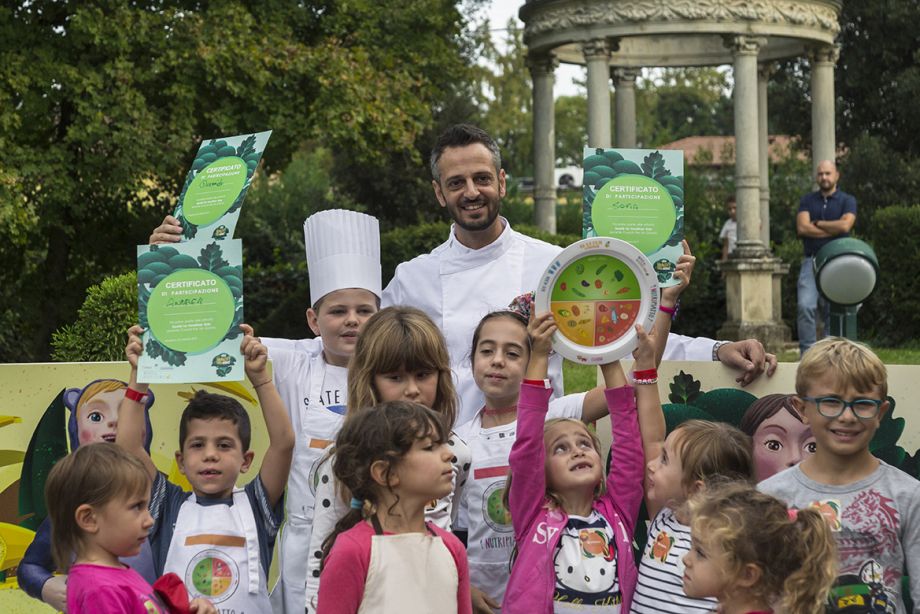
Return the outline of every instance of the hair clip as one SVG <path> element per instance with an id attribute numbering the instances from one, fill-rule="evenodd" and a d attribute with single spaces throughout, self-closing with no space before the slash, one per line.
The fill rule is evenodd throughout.
<path id="1" fill-rule="evenodd" d="M 524 318 L 529 320 L 533 306 L 535 294 L 532 290 L 515 298 L 509 305 L 508 310 L 521 314 Z"/>
<path id="2" fill-rule="evenodd" d="M 796 522 L 797 518 L 798 510 L 795 508 L 789 508 L 787 511 L 788 517 L 792 522 Z"/>
<path id="3" fill-rule="evenodd" d="M 351 500 L 350 505 L 351 509 L 361 509 L 363 506 L 363 500 L 353 497 Z"/>

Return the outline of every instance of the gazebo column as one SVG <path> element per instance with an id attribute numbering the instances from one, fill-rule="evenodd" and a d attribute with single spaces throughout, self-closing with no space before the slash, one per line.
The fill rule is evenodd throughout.
<path id="1" fill-rule="evenodd" d="M 614 83 L 616 95 L 615 100 L 615 130 L 616 134 L 615 143 L 617 148 L 635 148 L 637 143 L 636 130 L 636 96 L 635 89 L 636 81 L 639 71 L 631 68 L 616 68 L 613 72 Z"/>
<path id="2" fill-rule="evenodd" d="M 554 71 L 559 62 L 552 53 L 528 56 L 528 66 L 530 70 L 533 84 L 533 122 L 535 223 L 542 230 L 552 233 L 556 233 L 556 220 L 555 209 L 557 197 L 554 177 L 555 155 L 554 106 L 553 88 L 554 84 Z"/>
<path id="3" fill-rule="evenodd" d="M 760 239 L 766 250 L 770 251 L 770 209 L 769 205 L 770 197 L 769 179 L 770 173 L 768 120 L 768 106 L 767 89 L 770 76 L 776 71 L 773 63 L 764 63 L 759 66 L 758 73 L 758 116 L 759 150 L 760 200 L 759 214 L 760 220 Z"/>
<path id="4" fill-rule="evenodd" d="M 834 45 L 811 47 L 808 55 L 811 66 L 812 128 L 813 171 L 817 171 L 817 166 L 820 161 L 827 160 L 836 161 L 835 116 L 834 68 L 840 52 Z"/>
<path id="5" fill-rule="evenodd" d="M 588 146 L 594 148 L 611 148 L 609 63 L 610 59 L 610 47 L 605 39 L 595 39 L 582 44 L 582 50 L 586 63 L 588 110 Z"/>
<path id="6" fill-rule="evenodd" d="M 767 39 L 739 35 L 727 37 L 726 44 L 732 51 L 734 62 L 734 121 L 736 145 L 735 158 L 735 175 L 738 229 L 738 245 L 722 268 L 725 274 L 728 318 L 717 334 L 722 338 L 734 339 L 757 338 L 770 350 L 778 350 L 790 336 L 789 328 L 778 318 L 779 309 L 773 309 L 779 298 L 774 291 L 774 275 L 781 272 L 784 266 L 780 260 L 771 257 L 761 237 L 760 199 L 761 195 L 759 119 L 758 106 L 758 52 Z"/>
<path id="7" fill-rule="evenodd" d="M 737 208 L 738 238 L 736 253 L 741 257 L 761 257 L 764 252 L 764 245 L 760 238 L 760 186 L 758 140 L 757 55 L 760 47 L 767 41 L 763 38 L 737 36 L 732 38 L 732 50 L 734 58 L 733 80 L 734 125 L 736 146 L 735 157 L 735 177 Z"/>

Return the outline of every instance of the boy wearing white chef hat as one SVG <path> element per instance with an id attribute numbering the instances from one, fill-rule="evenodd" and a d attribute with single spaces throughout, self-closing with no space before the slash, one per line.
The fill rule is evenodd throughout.
<path id="1" fill-rule="evenodd" d="M 294 455 L 286 496 L 286 523 L 282 530 L 280 545 L 281 574 L 271 598 L 275 611 L 302 614 L 305 608 L 305 590 L 315 494 L 315 474 L 326 447 L 332 443 L 344 419 L 347 384 L 347 366 L 364 323 L 379 309 L 381 289 L 379 223 L 373 216 L 347 210 L 326 210 L 312 215 L 303 223 L 312 306 L 306 310 L 307 324 L 318 338 L 301 340 L 261 339 L 269 348 L 276 386 L 287 407 L 296 435 Z"/>
<path id="2" fill-rule="evenodd" d="M 372 216 L 348 210 L 326 210 L 312 215 L 303 223 L 312 306 L 306 310 L 307 324 L 318 338 L 295 340 L 262 337 L 261 342 L 269 348 L 275 385 L 288 411 L 296 436 L 293 461 L 287 486 L 285 524 L 282 528 L 280 544 L 281 577 L 271 596 L 273 612 L 304 614 L 306 603 L 305 595 L 308 558 L 316 553 L 308 553 L 314 506 L 316 469 L 324 455 L 324 448 L 331 444 L 343 421 L 346 403 L 347 365 L 365 321 L 379 309 L 381 293 L 380 241 L 378 220 Z M 182 229 L 175 217 L 167 216 L 150 236 L 150 244 L 180 242 Z"/>

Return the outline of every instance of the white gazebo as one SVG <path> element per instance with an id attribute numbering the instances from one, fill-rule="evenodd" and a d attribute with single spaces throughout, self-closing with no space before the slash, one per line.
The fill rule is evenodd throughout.
<path id="1" fill-rule="evenodd" d="M 636 147 L 635 81 L 641 67 L 733 65 L 736 151 L 735 169 L 738 229 L 738 247 L 725 267 L 728 319 L 718 334 L 725 338 L 758 338 L 773 349 L 789 338 L 789 329 L 781 322 L 779 278 L 789 269 L 769 251 L 769 205 L 767 111 L 767 84 L 775 60 L 806 55 L 811 63 L 812 143 L 813 163 L 835 157 L 834 68 L 838 54 L 835 43 L 842 0 L 528 0 L 519 10 L 533 83 L 536 217 L 541 228 L 555 232 L 554 142 L 553 73 L 559 62 L 585 64 L 587 75 L 588 121 L 588 147 Z M 616 89 L 615 136 L 610 133 L 610 79 Z"/>

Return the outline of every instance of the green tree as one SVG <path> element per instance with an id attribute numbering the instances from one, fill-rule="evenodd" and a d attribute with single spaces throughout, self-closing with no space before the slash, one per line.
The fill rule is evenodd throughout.
<path id="1" fill-rule="evenodd" d="M 130 269 L 135 247 L 172 206 L 198 141 L 203 137 L 275 129 L 265 159 L 266 170 L 282 169 L 302 144 L 312 138 L 366 169 L 405 155 L 418 166 L 417 143 L 430 129 L 444 98 L 443 82 L 463 75 L 463 17 L 449 0 L 408 0 L 397 5 L 366 0 L 272 0 L 265 2 L 234 0 L 219 3 L 142 1 L 134 2 L 25 0 L 0 7 L 0 212 L 0 285 L 0 327 L 18 332 L 15 343 L 0 337 L 0 361 L 46 358 L 52 330 L 73 317 L 87 286 L 111 272 Z"/>
<path id="2" fill-rule="evenodd" d="M 494 70 L 484 70 L 482 74 L 483 102 L 482 126 L 501 146 L 504 169 L 514 177 L 533 176 L 532 82 L 526 60 L 526 48 L 523 42 L 523 30 L 519 28 L 515 19 L 510 18 L 506 27 L 502 50 L 492 43 L 490 37 L 480 35 L 482 41 L 482 59 L 493 66 Z M 489 22 L 485 21 L 479 30 L 488 32 Z"/>
<path id="3" fill-rule="evenodd" d="M 559 96 L 555 102 L 555 116 L 556 156 L 558 163 L 563 166 L 574 165 L 581 166 L 584 156 L 584 148 L 587 141 L 587 102 L 585 96 Z"/>
<path id="4" fill-rule="evenodd" d="M 688 136 L 707 135 L 724 135 L 733 133 L 733 121 L 731 101 L 727 95 L 728 87 L 727 75 L 724 71 L 712 67 L 694 68 L 665 68 L 639 79 L 637 85 L 637 140 L 645 147 L 656 147 Z"/>
<path id="5" fill-rule="evenodd" d="M 846 150 L 840 161 L 843 189 L 856 195 L 861 206 L 856 229 L 865 231 L 869 225 L 874 209 L 895 204 L 916 204 L 918 187 L 917 171 L 920 167 L 920 146 L 915 136 L 920 130 L 920 116 L 916 112 L 916 101 L 920 95 L 920 34 L 913 23 L 920 7 L 919 0 L 887 0 L 883 2 L 845 2 L 841 12 L 840 53 L 835 72 L 836 114 L 837 141 Z M 769 103 L 771 131 L 801 135 L 806 146 L 811 142 L 810 67 L 806 58 L 795 58 L 779 65 L 779 70 L 770 82 Z"/>

